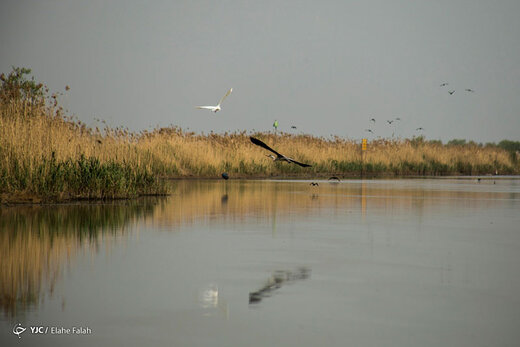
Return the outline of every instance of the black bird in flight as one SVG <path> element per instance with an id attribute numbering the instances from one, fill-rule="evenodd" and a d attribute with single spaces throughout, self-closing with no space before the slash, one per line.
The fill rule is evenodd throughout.
<path id="1" fill-rule="evenodd" d="M 297 129 L 297 127 L 295 126 L 291 126 L 292 129 Z"/>
<path id="2" fill-rule="evenodd" d="M 251 142 L 258 146 L 262 147 L 272 152 L 276 155 L 276 157 L 272 155 L 266 155 L 273 159 L 273 161 L 285 161 L 289 163 L 293 163 L 298 165 L 302 167 L 311 167 L 311 165 L 303 163 L 298 162 L 291 158 L 285 156 L 277 152 L 260 140 L 253 137 L 250 137 Z"/>
<path id="3" fill-rule="evenodd" d="M 475 91 L 469 88 L 465 89 L 467 92 L 475 92 Z"/>
<path id="4" fill-rule="evenodd" d="M 374 123 L 376 122 L 375 118 L 371 118 L 370 121 Z"/>
<path id="5" fill-rule="evenodd" d="M 421 127 L 420 127 L 416 129 L 418 131 L 425 130 Z"/>
<path id="6" fill-rule="evenodd" d="M 373 131 L 370 129 L 365 129 L 366 132 L 369 132 L 373 134 Z"/>
<path id="7" fill-rule="evenodd" d="M 439 86 L 443 87 L 448 85 L 448 83 L 444 82 L 446 83 L 443 83 Z"/>
<path id="8" fill-rule="evenodd" d="M 451 95 L 455 93 L 455 90 L 452 90 L 447 92 Z"/>
<path id="9" fill-rule="evenodd" d="M 391 125 L 394 121 L 392 120 L 387 120 L 387 123 Z"/>

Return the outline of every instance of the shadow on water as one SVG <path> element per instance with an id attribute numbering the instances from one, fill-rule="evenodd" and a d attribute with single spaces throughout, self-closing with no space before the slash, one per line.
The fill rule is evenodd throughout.
<path id="1" fill-rule="evenodd" d="M 279 289 L 284 285 L 295 281 L 309 279 L 311 271 L 308 267 L 301 267 L 295 271 L 279 270 L 275 271 L 271 277 L 270 276 L 265 285 L 257 291 L 249 293 L 249 304 L 257 304 L 263 299 L 270 296 L 275 290 Z"/>
<path id="2" fill-rule="evenodd" d="M 0 307 L 6 317 L 14 317 L 25 311 L 36 308 L 47 293 L 52 296 L 56 283 L 61 276 L 64 268 L 82 251 L 86 249 L 96 254 L 107 239 L 124 234 L 131 223 L 151 215 L 160 200 L 153 198 L 142 199 L 99 204 L 88 204 L 45 206 L 29 206 L 0 209 Z"/>

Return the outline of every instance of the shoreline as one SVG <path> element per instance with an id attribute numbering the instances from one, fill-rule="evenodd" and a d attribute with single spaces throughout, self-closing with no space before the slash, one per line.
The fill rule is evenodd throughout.
<path id="1" fill-rule="evenodd" d="M 165 197 L 172 196 L 172 193 L 143 194 L 133 197 L 92 198 L 82 197 L 72 197 L 60 198 L 55 197 L 47 198 L 31 194 L 19 192 L 11 193 L 4 193 L 0 195 L 0 208 L 16 207 L 21 206 L 41 206 L 85 204 L 101 204 L 122 201 L 139 200 L 137 199 L 152 197 Z M 520 180 L 520 175 L 448 175 L 444 176 L 392 175 L 359 176 L 331 174 L 324 176 L 304 176 L 300 175 L 290 176 L 285 175 L 283 176 L 239 176 L 235 177 L 231 176 L 229 180 L 234 181 L 260 180 L 295 181 L 309 181 L 313 180 L 326 181 L 333 176 L 339 177 L 342 180 L 384 180 L 393 179 L 397 180 L 406 179 L 452 179 L 471 180 L 480 179 L 484 181 L 507 179 L 516 179 Z M 162 180 L 167 181 L 218 181 L 216 180 L 228 181 L 220 177 L 163 177 Z"/>

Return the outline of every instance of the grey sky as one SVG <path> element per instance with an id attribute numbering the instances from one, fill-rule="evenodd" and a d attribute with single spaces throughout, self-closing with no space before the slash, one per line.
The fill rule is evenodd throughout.
<path id="1" fill-rule="evenodd" d="M 279 119 L 280 130 L 289 131 L 293 124 L 301 131 L 321 136 L 333 134 L 354 139 L 371 138 L 364 130 L 370 127 L 380 136 L 413 136 L 417 127 L 424 127 L 427 139 L 464 138 L 481 142 L 520 139 L 520 0 L 354 1 L 79 1 L 37 1 L 3 0 L 0 5 L 0 72 L 9 72 L 12 65 L 32 68 L 34 76 L 55 91 L 62 91 L 67 84 L 72 88 L 63 99 L 65 106 L 87 124 L 94 125 L 94 117 L 104 119 L 112 126 L 124 125 L 135 131 L 173 124 L 196 131 L 270 130 L 274 120 Z M 216 115 L 206 110 L 196 110 L 195 105 L 214 105 L 231 86 L 234 90 Z M 400 117 L 402 121 L 391 128 L 384 120 Z M 375 126 L 368 121 L 373 117 L 377 119 Z M 438 86 L 444 82 L 450 83 L 446 88 Z M 464 92 L 466 88 L 474 89 L 475 93 Z"/>

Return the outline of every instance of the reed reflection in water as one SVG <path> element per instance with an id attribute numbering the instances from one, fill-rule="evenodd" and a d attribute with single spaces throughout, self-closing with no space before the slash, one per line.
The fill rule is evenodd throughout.
<path id="1" fill-rule="evenodd" d="M 13 316 L 19 311 L 36 308 L 45 291 L 51 295 L 64 267 L 73 260 L 78 252 L 84 249 L 95 254 L 102 245 L 109 246 L 114 236 L 124 235 L 129 225 L 158 226 L 171 231 L 179 230 L 194 223 L 209 225 L 218 220 L 230 224 L 240 224 L 252 219 L 270 226 L 275 235 L 278 223 L 292 219 L 309 219 L 309 210 L 313 214 L 337 214 L 347 211 L 358 212 L 363 217 L 372 210 L 395 212 L 399 210 L 420 209 L 426 214 L 431 213 L 430 207 L 444 208 L 443 203 L 447 200 L 459 199 L 465 206 L 491 204 L 498 199 L 518 199 L 518 193 L 500 189 L 500 185 L 485 180 L 477 185 L 469 180 L 466 186 L 457 183 L 457 190 L 435 189 L 435 185 L 445 183 L 433 180 L 430 185 L 416 184 L 411 180 L 389 184 L 382 181 L 345 181 L 341 183 L 321 181 L 319 186 L 310 186 L 308 181 L 171 181 L 173 195 L 167 198 L 151 198 L 100 204 L 86 204 L 0 208 L 0 252 L 2 259 L 0 266 L 0 306 L 6 316 Z M 493 184 L 493 191 L 486 191 L 486 184 Z"/>
<path id="2" fill-rule="evenodd" d="M 2 209 L 0 250 L 7 260 L 1 264 L 2 306 L 6 314 L 17 315 L 23 326 L 42 323 L 90 325 L 93 336 L 70 339 L 34 336 L 32 342 L 26 333 L 20 343 L 36 342 L 40 345 L 142 345 L 146 344 L 238 346 L 293 345 L 313 346 L 322 344 L 342 346 L 348 341 L 355 345 L 437 346 L 442 345 L 491 345 L 502 338 L 506 346 L 519 339 L 515 323 L 519 310 L 515 300 L 520 282 L 515 274 L 518 267 L 520 180 L 483 180 L 354 180 L 337 183 L 319 181 L 319 186 L 311 186 L 309 181 L 222 181 L 171 181 L 172 195 L 164 198 L 99 205 L 84 205 Z M 10 332 L 16 321 L 0 318 L 0 339 L 18 339 Z M 62 293 L 67 302 L 66 309 L 58 310 Z"/>
<path id="3" fill-rule="evenodd" d="M 173 193 L 168 202 L 155 209 L 152 218 L 148 219 L 148 223 L 166 227 L 189 225 L 196 222 L 200 224 L 210 224 L 217 220 L 225 221 L 230 223 L 241 222 L 254 218 L 264 221 L 279 218 L 283 220 L 308 216 L 310 210 L 314 214 L 327 213 L 336 213 L 347 210 L 358 211 L 364 214 L 370 211 L 383 209 L 394 210 L 424 209 L 427 214 L 429 206 L 443 208 L 446 199 L 463 201 L 465 206 L 476 207 L 486 204 L 493 204 L 493 200 L 516 198 L 520 197 L 520 193 L 505 189 L 501 190 L 499 185 L 493 185 L 493 181 L 487 180 L 480 184 L 470 181 L 466 184 L 455 184 L 456 190 L 446 190 L 446 183 L 454 180 L 431 180 L 425 185 L 425 180 L 372 180 L 365 181 L 355 180 L 338 182 L 320 181 L 320 186 L 310 186 L 308 181 L 293 181 L 289 180 L 271 181 L 252 180 L 234 181 L 180 181 L 172 181 Z M 491 191 L 485 187 L 494 187 Z"/>
<path id="4" fill-rule="evenodd" d="M 5 316 L 12 317 L 25 310 L 36 309 L 46 292 L 52 297 L 57 282 L 66 266 L 83 250 L 96 254 L 102 246 L 108 249 L 114 236 L 124 235 L 127 227 L 131 224 L 151 216 L 158 200 L 151 198 L 99 204 L 88 204 L 45 206 L 29 206 L 4 208 L 0 209 L 0 306 Z"/>

